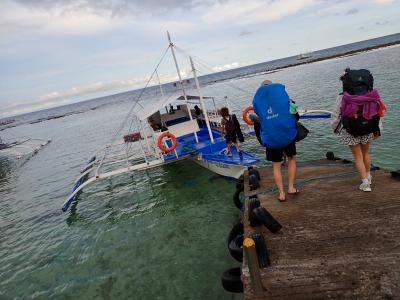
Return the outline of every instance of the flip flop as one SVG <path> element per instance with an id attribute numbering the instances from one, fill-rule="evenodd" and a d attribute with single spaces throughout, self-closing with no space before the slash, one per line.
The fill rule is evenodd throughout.
<path id="1" fill-rule="evenodd" d="M 286 202 L 286 198 L 282 199 L 280 199 L 279 197 L 277 198 L 279 202 Z"/>
<path id="2" fill-rule="evenodd" d="M 300 193 L 300 190 L 296 188 L 296 191 L 291 193 L 288 192 L 287 194 L 292 195 L 296 195 Z"/>

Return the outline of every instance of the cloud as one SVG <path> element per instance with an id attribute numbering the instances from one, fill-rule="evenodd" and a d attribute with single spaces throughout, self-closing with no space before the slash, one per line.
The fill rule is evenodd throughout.
<path id="1" fill-rule="evenodd" d="M 393 3 L 397 0 L 350 0 L 352 1 L 344 0 L 320 0 L 319 6 L 313 11 L 307 15 L 311 17 L 340 16 L 347 16 L 357 14 L 361 11 L 359 8 L 367 7 L 379 5 L 387 5 Z"/>
<path id="2" fill-rule="evenodd" d="M 348 7 L 358 3 L 362 5 L 365 1 L 358 0 L 349 1 L 337 0 L 248 0 L 244 3 L 240 0 L 123 0 L 1 0 L 0 5 L 0 39 L 17 37 L 19 32 L 31 33 L 35 31 L 40 33 L 82 35 L 97 33 L 125 27 L 134 28 L 140 26 L 143 31 L 163 31 L 168 28 L 178 31 L 192 31 L 208 25 L 219 23 L 224 23 L 228 25 L 241 25 L 256 24 L 274 21 L 293 15 L 307 8 L 318 5 L 329 11 L 336 6 L 347 6 L 347 11 L 347 15 L 356 13 L 356 8 Z M 379 5 L 388 5 L 396 0 L 366 0 Z"/>
<path id="3" fill-rule="evenodd" d="M 77 0 L 14 0 L 17 2 L 32 9 L 41 9 L 45 10 L 62 9 L 65 14 L 78 11 L 83 11 L 97 14 L 108 15 L 112 17 L 120 17 L 136 15 L 138 16 L 143 13 L 150 14 L 163 14 L 172 10 L 179 10 L 186 11 L 208 6 L 217 1 L 209 0 L 204 1 L 196 0 L 145 0 L 147 1 L 139 0 L 84 0 L 86 1 Z"/>
<path id="4" fill-rule="evenodd" d="M 297 13 L 306 8 L 318 3 L 320 1 L 314 0 L 296 0 L 298 1 L 288 0 L 273 1 L 250 0 L 246 1 L 246 5 L 243 5 L 243 2 L 239 0 L 226 0 L 228 1 L 214 3 L 202 17 L 203 21 L 209 24 L 222 23 L 234 23 L 244 25 L 261 23 L 275 21 Z"/>
<path id="5" fill-rule="evenodd" d="M 359 12 L 360 11 L 356 8 L 352 8 L 348 10 L 345 14 L 346 16 L 355 14 Z"/>
<path id="6" fill-rule="evenodd" d="M 396 0 L 374 0 L 372 1 L 380 5 L 387 5 L 392 3 Z"/>
<path id="7" fill-rule="evenodd" d="M 34 99 L 26 100 L 14 101 L 11 103 L 2 105 L 2 110 L 4 113 L 0 114 L 0 117 L 3 116 L 22 113 L 30 111 L 48 108 L 76 102 L 77 98 L 83 96 L 88 97 L 88 95 L 103 91 L 109 91 L 109 93 L 121 92 L 121 90 L 131 90 L 142 87 L 146 84 L 149 79 L 150 78 L 142 76 L 144 77 L 139 77 L 122 80 L 102 81 L 76 87 L 63 91 L 54 91 L 38 97 Z M 178 80 L 177 74 L 173 73 L 164 73 L 159 74 L 160 82 L 164 83 Z M 182 69 L 181 74 L 182 78 L 186 78 L 189 73 Z M 158 84 L 154 78 L 150 81 L 150 85 Z M 235 63 L 231 66 L 235 68 Z"/>
<path id="8" fill-rule="evenodd" d="M 153 0 L 144 1 L 140 0 L 54 0 L 1 0 L 0 5 L 0 42 L 14 38 L 18 38 L 21 33 L 25 33 L 28 37 L 35 36 L 31 33 L 42 35 L 88 35 L 120 29 L 129 28 L 139 28 L 144 32 L 159 32 L 168 29 L 174 30 L 174 34 L 190 31 L 199 27 L 194 25 L 198 15 L 197 11 L 206 8 L 216 1 L 182 0 L 165 0 L 161 1 Z M 188 11 L 196 11 L 189 16 Z"/>
<path id="9" fill-rule="evenodd" d="M 218 66 L 211 68 L 214 70 L 212 71 L 218 72 L 231 69 L 240 67 L 240 64 L 238 62 L 234 62 L 230 64 L 226 64 L 222 66 Z"/>
<path id="10" fill-rule="evenodd" d="M 255 31 L 244 30 L 239 33 L 239 37 L 247 36 L 255 33 Z"/>
<path id="11" fill-rule="evenodd" d="M 83 34 L 96 30 L 100 31 L 115 26 L 122 20 L 128 22 L 143 20 L 147 20 L 149 16 L 161 16 L 166 21 L 174 21 L 173 14 L 191 11 L 195 12 L 189 17 L 213 23 L 234 18 L 242 23 L 255 23 L 265 20 L 275 20 L 298 11 L 312 3 L 317 3 L 319 0 L 282 0 L 278 1 L 274 0 L 248 0 L 245 5 L 239 0 L 145 0 L 67 0 L 3 0 L 0 6 L 2 12 L 1 20 L 6 20 L 15 26 L 23 24 L 37 28 L 59 32 L 64 29 L 66 33 Z M 180 14 L 180 20 L 185 19 L 185 14 Z"/>
<path id="12" fill-rule="evenodd" d="M 14 37 L 20 32 L 24 32 L 28 33 L 36 31 L 42 33 L 61 34 L 70 34 L 81 35 L 94 33 L 100 31 L 109 30 L 121 24 L 119 20 L 112 20 L 110 17 L 87 10 L 81 9 L 72 10 L 64 6 L 55 6 L 48 9 L 44 9 L 32 6 L 34 4 L 21 4 L 9 0 L 5 0 L 0 5 L 0 39 Z"/>
<path id="13" fill-rule="evenodd" d="M 389 24 L 390 22 L 387 20 L 383 21 L 377 21 L 375 24 L 380 26 Z"/>

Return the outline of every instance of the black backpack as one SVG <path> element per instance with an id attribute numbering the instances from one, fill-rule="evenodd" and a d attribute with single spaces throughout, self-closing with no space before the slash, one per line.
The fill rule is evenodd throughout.
<path id="1" fill-rule="evenodd" d="M 344 74 L 341 78 L 343 85 L 343 92 L 346 92 L 351 95 L 362 95 L 373 89 L 373 85 L 374 81 L 373 77 L 370 71 L 365 69 L 353 70 L 347 67 Z"/>
<path id="2" fill-rule="evenodd" d="M 224 117 L 224 118 L 226 122 L 225 123 L 225 128 L 227 132 L 231 132 L 235 131 L 235 125 L 232 117 L 231 116 L 227 116 L 229 117 L 227 118 Z"/>
<path id="3" fill-rule="evenodd" d="M 373 77 L 369 70 L 364 69 L 356 70 L 352 70 L 348 68 L 345 70 L 345 74 L 340 78 L 343 84 L 343 92 L 346 92 L 351 95 L 362 95 L 373 89 Z M 354 117 L 342 117 L 341 120 L 344 129 L 350 134 L 356 137 L 376 132 L 379 132 L 379 119 L 380 119 L 378 115 L 374 116 L 372 119 L 368 120 L 363 117 L 363 110 L 361 105 Z"/>
<path id="4" fill-rule="evenodd" d="M 368 120 L 363 117 L 363 111 L 361 106 L 354 117 L 342 117 L 341 120 L 344 129 L 350 134 L 355 137 L 366 135 L 372 133 L 379 132 L 379 123 L 380 117 L 376 114 L 372 119 Z"/>

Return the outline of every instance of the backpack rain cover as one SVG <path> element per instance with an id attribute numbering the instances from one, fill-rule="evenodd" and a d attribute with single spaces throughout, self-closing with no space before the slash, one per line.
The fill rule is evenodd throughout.
<path id="1" fill-rule="evenodd" d="M 253 103 L 254 110 L 260 119 L 261 131 L 261 139 L 264 146 L 271 149 L 279 149 L 288 145 L 296 138 L 297 132 L 297 127 L 295 118 L 290 112 L 290 100 L 288 95 L 285 90 L 285 86 L 278 83 L 271 83 L 273 84 L 264 85 L 259 88 L 254 96 Z"/>

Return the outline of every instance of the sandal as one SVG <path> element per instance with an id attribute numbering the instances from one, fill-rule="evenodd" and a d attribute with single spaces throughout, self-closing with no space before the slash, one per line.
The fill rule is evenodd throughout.
<path id="1" fill-rule="evenodd" d="M 300 193 L 300 190 L 296 188 L 295 190 L 296 191 L 291 193 L 289 192 L 286 194 L 292 195 L 296 195 Z"/>

